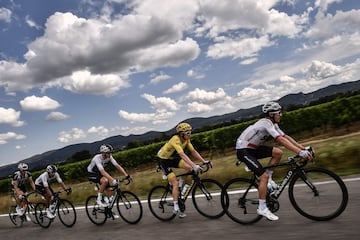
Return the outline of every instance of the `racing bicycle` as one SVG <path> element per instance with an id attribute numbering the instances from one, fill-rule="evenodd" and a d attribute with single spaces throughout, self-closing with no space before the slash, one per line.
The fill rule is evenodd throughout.
<path id="1" fill-rule="evenodd" d="M 297 155 L 288 157 L 288 162 L 283 162 L 266 166 L 263 169 L 286 167 L 289 169 L 276 190 L 268 191 L 266 199 L 267 206 L 271 212 L 275 212 L 279 210 L 280 206 L 278 199 L 288 184 L 288 193 L 290 201 L 295 210 L 303 216 L 316 221 L 327 221 L 338 217 L 346 208 L 348 201 L 348 192 L 346 186 L 340 177 L 332 171 L 319 167 L 304 168 L 308 162 Z M 251 224 L 259 221 L 263 217 L 257 214 L 258 202 L 258 180 L 253 172 L 251 178 L 234 178 L 225 183 L 221 198 L 222 205 L 227 215 L 234 221 L 241 224 Z M 241 161 L 237 160 L 236 165 L 240 165 Z"/>
<path id="2" fill-rule="evenodd" d="M 191 176 L 192 182 L 188 189 L 183 194 L 180 187 L 179 190 L 179 195 L 178 202 L 180 211 L 184 212 L 186 207 L 185 203 L 191 193 L 191 198 L 195 208 L 200 214 L 208 218 L 213 219 L 219 218 L 224 215 L 225 211 L 222 207 L 221 202 L 220 195 L 223 187 L 221 183 L 213 179 L 204 179 L 200 178 L 199 174 L 193 171 L 175 175 L 178 178 Z M 175 218 L 176 214 L 173 211 L 174 207 L 172 195 L 172 186 L 169 181 L 165 186 L 163 185 L 154 186 L 150 191 L 148 197 L 148 203 L 151 213 L 158 219 L 164 221 L 169 221 Z M 201 173 L 206 173 L 212 165 L 210 161 L 201 165 L 202 170 Z M 158 165 L 157 170 L 158 171 L 162 170 Z"/>
<path id="3" fill-rule="evenodd" d="M 14 225 L 18 227 L 22 226 L 25 221 L 29 221 L 29 220 L 36 224 L 37 224 L 36 218 L 35 215 L 35 203 L 29 200 L 30 196 L 34 196 L 38 193 L 34 191 L 31 192 L 26 192 L 26 193 L 22 195 L 22 199 L 25 203 L 25 207 L 24 214 L 22 215 L 18 215 L 16 209 L 17 205 L 11 205 L 9 208 L 9 216 L 11 221 Z M 15 200 L 15 193 L 13 189 L 10 193 L 11 197 Z"/>
<path id="4" fill-rule="evenodd" d="M 97 225 L 102 225 L 106 222 L 108 218 L 115 220 L 116 216 L 112 210 L 116 204 L 117 210 L 121 217 L 124 221 L 130 224 L 135 224 L 139 222 L 142 218 L 143 210 L 141 202 L 137 196 L 133 192 L 129 191 L 122 191 L 118 183 L 116 186 L 108 186 L 107 188 L 112 190 L 114 193 L 113 199 L 108 206 L 100 206 L 97 202 L 97 195 L 92 195 L 87 198 L 86 203 L 86 213 L 91 222 Z M 119 183 L 124 182 L 126 186 L 131 182 L 130 178 L 126 177 L 126 178 L 116 180 Z M 96 185 L 97 190 L 99 188 L 98 183 Z"/>
<path id="5" fill-rule="evenodd" d="M 49 207 L 53 214 L 56 212 L 62 224 L 67 227 L 72 227 L 76 222 L 77 215 L 74 206 L 70 200 L 61 198 L 60 195 L 63 192 L 67 192 L 67 194 L 71 194 L 71 188 L 65 190 L 61 190 L 53 193 L 54 199 Z M 40 226 L 44 228 L 48 228 L 54 220 L 54 218 L 49 218 L 46 213 L 46 205 L 44 202 L 40 202 L 35 205 L 35 216 Z"/>

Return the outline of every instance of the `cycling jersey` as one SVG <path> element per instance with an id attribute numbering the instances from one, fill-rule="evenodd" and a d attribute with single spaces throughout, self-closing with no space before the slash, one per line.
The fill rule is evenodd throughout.
<path id="1" fill-rule="evenodd" d="M 104 169 L 104 168 L 110 161 L 114 166 L 118 165 L 118 164 L 114 158 L 110 155 L 110 157 L 105 159 L 103 159 L 102 154 L 98 154 L 94 156 L 91 161 L 87 168 L 87 171 L 91 173 L 96 173 Z"/>
<path id="2" fill-rule="evenodd" d="M 25 181 L 32 177 L 31 173 L 27 171 L 26 171 L 23 176 L 20 171 L 16 171 L 13 175 L 11 183 L 13 186 L 16 181 L 17 183 L 17 185 L 20 189 L 24 187 L 25 185 Z"/>
<path id="3" fill-rule="evenodd" d="M 174 158 L 174 154 L 178 154 L 184 152 L 185 147 L 186 148 L 190 151 L 192 151 L 195 149 L 194 148 L 189 139 L 183 142 L 181 142 L 179 135 L 174 135 L 159 151 L 157 155 L 159 158 L 164 159 L 172 159 Z"/>
<path id="4" fill-rule="evenodd" d="M 62 182 L 62 180 L 58 172 L 55 172 L 54 176 L 52 177 L 49 176 L 48 172 L 43 172 L 35 181 L 35 185 L 45 187 L 49 187 L 49 183 L 53 180 L 56 179 L 57 182 L 60 183 Z"/>
<path id="5" fill-rule="evenodd" d="M 241 149 L 248 148 L 255 149 L 260 145 L 261 145 L 271 136 L 275 139 L 279 137 L 280 136 L 284 136 L 285 134 L 279 127 L 277 123 L 273 123 L 270 119 L 264 118 L 257 121 L 257 122 L 245 129 L 239 137 L 236 142 L 236 149 Z"/>

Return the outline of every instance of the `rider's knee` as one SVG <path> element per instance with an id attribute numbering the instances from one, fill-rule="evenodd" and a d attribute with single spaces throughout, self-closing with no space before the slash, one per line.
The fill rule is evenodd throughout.
<path id="1" fill-rule="evenodd" d="M 283 152 L 280 148 L 274 147 L 272 153 L 273 157 L 279 159 L 282 157 L 283 153 Z"/>

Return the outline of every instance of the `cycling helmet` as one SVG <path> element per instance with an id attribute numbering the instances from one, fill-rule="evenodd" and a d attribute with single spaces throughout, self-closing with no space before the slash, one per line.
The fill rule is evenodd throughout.
<path id="1" fill-rule="evenodd" d="M 280 111 L 282 107 L 276 102 L 271 101 L 269 102 L 268 102 L 262 106 L 262 111 L 265 113 Z"/>
<path id="2" fill-rule="evenodd" d="M 25 163 L 19 163 L 18 165 L 18 169 L 21 170 L 25 171 L 28 170 L 28 165 Z"/>
<path id="3" fill-rule="evenodd" d="M 101 154 L 102 153 L 109 153 L 113 151 L 113 147 L 110 145 L 108 144 L 104 145 L 106 144 L 102 145 L 101 145 L 99 150 Z"/>
<path id="4" fill-rule="evenodd" d="M 54 165 L 49 165 L 46 167 L 46 171 L 49 173 L 53 173 L 57 172 L 57 167 Z"/>
<path id="5" fill-rule="evenodd" d="M 184 122 L 179 124 L 176 126 L 176 129 L 177 133 L 189 131 L 193 130 L 192 129 L 191 125 L 187 123 Z"/>

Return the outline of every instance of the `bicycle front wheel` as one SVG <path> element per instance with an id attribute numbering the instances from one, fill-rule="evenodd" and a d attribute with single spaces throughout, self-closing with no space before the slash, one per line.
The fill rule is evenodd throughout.
<path id="1" fill-rule="evenodd" d="M 71 227 L 75 224 L 76 220 L 76 213 L 75 208 L 71 202 L 69 200 L 65 199 L 61 199 L 57 210 L 60 221 L 67 227 Z"/>
<path id="2" fill-rule="evenodd" d="M 164 186 L 156 186 L 150 190 L 148 197 L 148 202 L 149 208 L 152 214 L 158 219 L 164 221 L 169 221 L 173 219 L 176 215 L 173 211 L 174 208 L 172 194 L 170 190 Z"/>
<path id="3" fill-rule="evenodd" d="M 135 224 L 139 222 L 141 220 L 143 211 L 141 203 L 138 197 L 133 193 L 129 191 L 123 191 L 117 200 L 117 208 L 120 215 L 122 219 L 126 222 L 130 224 Z"/>
<path id="4" fill-rule="evenodd" d="M 221 202 L 222 206 L 229 218 L 238 223 L 246 225 L 247 224 L 252 224 L 259 221 L 263 217 L 257 214 L 257 210 L 259 202 L 258 199 L 258 184 L 254 183 L 249 179 L 241 178 L 235 178 L 225 183 L 221 197 Z"/>
<path id="5" fill-rule="evenodd" d="M 91 222 L 97 225 L 101 225 L 105 223 L 107 219 L 106 208 L 104 207 L 99 206 L 97 203 L 97 196 L 93 195 L 87 198 L 85 207 L 86 209 L 86 213 Z"/>
<path id="6" fill-rule="evenodd" d="M 30 218 L 33 223 L 38 224 L 37 219 L 36 221 L 35 210 L 35 203 L 31 202 L 28 202 L 28 204 L 27 208 L 26 213 Z"/>
<path id="7" fill-rule="evenodd" d="M 21 227 L 23 225 L 24 219 L 23 217 L 18 215 L 16 211 L 16 205 L 13 205 L 9 207 L 9 216 L 12 223 L 17 227 Z"/>
<path id="8" fill-rule="evenodd" d="M 45 203 L 41 202 L 40 202 L 35 205 L 35 214 L 36 220 L 39 225 L 44 228 L 48 228 L 50 225 L 52 221 L 53 220 L 49 218 L 46 213 L 46 207 Z"/>
<path id="9" fill-rule="evenodd" d="M 302 215 L 310 219 L 318 221 L 326 221 L 337 217 L 345 210 L 348 200 L 348 192 L 344 183 L 338 175 L 326 169 L 320 168 L 311 168 L 307 169 L 304 169 L 303 172 L 296 174 L 289 185 L 289 197 L 292 204 L 297 211 Z"/>
<path id="10" fill-rule="evenodd" d="M 211 179 L 201 179 L 194 187 L 192 193 L 192 199 L 195 209 L 202 215 L 206 217 L 211 219 L 215 219 L 223 216 L 225 212 L 221 204 L 221 193 L 223 188 L 221 183 L 215 180 Z"/>

